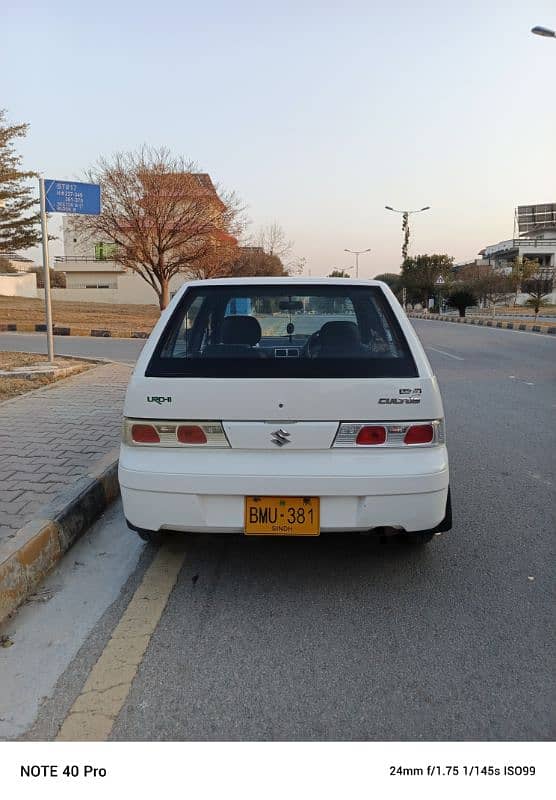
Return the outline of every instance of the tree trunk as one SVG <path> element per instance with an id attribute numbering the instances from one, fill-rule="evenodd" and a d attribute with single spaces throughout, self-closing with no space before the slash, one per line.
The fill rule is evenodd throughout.
<path id="1" fill-rule="evenodd" d="M 169 294 L 169 281 L 166 279 L 161 279 L 160 284 L 161 286 L 159 296 L 159 305 L 161 313 L 168 305 L 170 299 Z"/>

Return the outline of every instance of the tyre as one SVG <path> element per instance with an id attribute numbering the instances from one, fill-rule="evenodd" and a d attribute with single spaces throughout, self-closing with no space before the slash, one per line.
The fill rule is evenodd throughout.
<path id="1" fill-rule="evenodd" d="M 161 544 L 163 535 L 161 531 L 153 531 L 145 529 L 140 528 L 136 526 L 131 523 L 126 519 L 126 523 L 129 529 L 133 531 L 144 541 L 154 546 L 158 546 Z"/>
<path id="2" fill-rule="evenodd" d="M 428 530 L 412 532 L 406 532 L 404 535 L 404 539 L 406 543 L 420 546 L 429 543 L 433 538 L 437 532 L 445 532 L 450 530 L 452 526 L 452 515 L 451 492 L 449 487 L 448 491 L 445 515 L 444 519 L 432 530 Z"/>
<path id="3" fill-rule="evenodd" d="M 136 532 L 141 539 L 146 542 L 154 546 L 158 547 L 162 543 L 162 539 L 163 535 L 160 531 L 152 531 L 141 529 L 137 529 Z"/>
<path id="4" fill-rule="evenodd" d="M 420 532 L 406 532 L 404 535 L 404 542 L 412 546 L 422 546 L 428 543 L 433 539 L 435 535 L 435 531 L 424 531 Z"/>

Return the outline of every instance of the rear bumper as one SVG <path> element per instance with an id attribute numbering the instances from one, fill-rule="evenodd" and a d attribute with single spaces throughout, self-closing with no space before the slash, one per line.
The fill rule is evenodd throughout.
<path id="1" fill-rule="evenodd" d="M 121 446 L 119 476 L 125 516 L 133 526 L 154 531 L 162 529 L 179 531 L 236 533 L 243 531 L 244 495 L 320 496 L 321 531 L 364 531 L 379 527 L 394 527 L 409 531 L 420 531 L 435 528 L 445 517 L 449 478 L 448 459 L 445 447 L 405 451 L 330 450 L 318 452 L 204 451 L 167 451 Z"/>

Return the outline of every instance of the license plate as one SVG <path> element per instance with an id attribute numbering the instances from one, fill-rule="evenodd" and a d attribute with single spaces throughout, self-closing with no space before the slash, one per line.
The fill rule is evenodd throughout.
<path id="1" fill-rule="evenodd" d="M 262 496 L 247 496 L 245 500 L 245 521 L 244 530 L 246 535 L 281 536 L 318 536 L 320 532 L 320 505 L 319 498 L 313 497 L 284 497 Z"/>

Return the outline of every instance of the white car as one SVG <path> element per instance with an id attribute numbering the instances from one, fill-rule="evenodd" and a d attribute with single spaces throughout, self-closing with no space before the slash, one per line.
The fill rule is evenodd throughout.
<path id="1" fill-rule="evenodd" d="M 416 334 L 389 287 L 382 282 L 342 279 L 245 278 L 197 281 L 184 284 L 160 318 L 138 360 L 127 391 L 119 469 L 122 500 L 128 526 L 147 540 L 156 540 L 165 531 L 229 533 L 259 536 L 317 536 L 321 532 L 400 531 L 412 542 L 423 543 L 451 527 L 451 508 L 443 407 L 438 384 Z"/>

